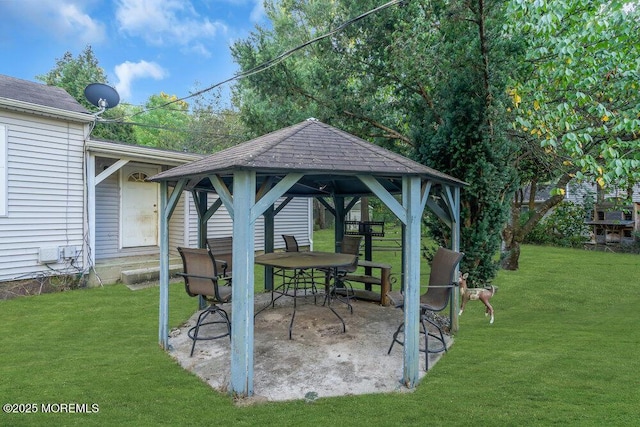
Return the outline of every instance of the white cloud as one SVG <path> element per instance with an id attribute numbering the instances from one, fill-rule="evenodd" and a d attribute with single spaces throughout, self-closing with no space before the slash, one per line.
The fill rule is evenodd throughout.
<path id="1" fill-rule="evenodd" d="M 104 23 L 94 19 L 84 9 L 92 6 L 85 1 L 73 0 L 62 1 L 56 0 L 24 0 L 19 2 L 15 1 L 2 2 L 3 19 L 14 19 L 18 21 L 37 26 L 38 30 L 56 39 L 75 42 L 79 45 L 97 44 L 105 40 L 106 34 Z"/>
<path id="2" fill-rule="evenodd" d="M 60 27 L 66 34 L 72 34 L 80 38 L 83 43 L 98 43 L 105 39 L 105 29 L 104 24 L 93 19 L 87 14 L 83 12 L 74 4 L 59 4 L 57 20 Z"/>
<path id="3" fill-rule="evenodd" d="M 266 14 L 264 6 L 264 1 L 262 0 L 254 0 L 254 6 L 251 12 L 250 17 L 251 22 L 255 22 L 253 23 L 259 22 L 265 19 L 266 18 Z"/>
<path id="4" fill-rule="evenodd" d="M 203 46 L 201 40 L 213 38 L 220 33 L 226 33 L 227 29 L 226 25 L 219 21 L 211 21 L 205 17 L 201 17 L 195 10 L 190 2 L 182 0 L 167 0 L 163 1 L 147 0 L 117 0 L 116 19 L 120 30 L 128 35 L 141 37 L 149 43 L 157 45 L 171 44 L 184 46 L 188 49 L 199 43 L 200 47 L 194 50 L 201 51 Z"/>
<path id="5" fill-rule="evenodd" d="M 156 63 L 141 60 L 141 61 L 135 63 L 128 61 L 118 65 L 115 68 L 115 73 L 118 79 L 118 82 L 115 86 L 121 98 L 129 98 L 131 95 L 131 85 L 134 80 L 142 78 L 152 78 L 156 80 L 161 80 L 167 75 L 166 71 Z"/>
<path id="6" fill-rule="evenodd" d="M 183 49 L 184 52 L 190 52 L 202 57 L 209 58 L 212 56 L 210 51 L 208 50 L 204 44 L 197 42 L 199 43 L 195 43 L 187 48 Z"/>

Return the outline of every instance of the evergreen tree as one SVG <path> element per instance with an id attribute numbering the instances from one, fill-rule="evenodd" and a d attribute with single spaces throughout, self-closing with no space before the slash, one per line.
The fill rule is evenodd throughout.
<path id="1" fill-rule="evenodd" d="M 418 141 L 417 156 L 421 162 L 461 179 L 469 184 L 461 192 L 461 248 L 465 253 L 460 270 L 470 272 L 470 281 L 487 281 L 494 277 L 499 265 L 494 259 L 500 248 L 502 227 L 508 217 L 509 207 L 505 200 L 510 200 L 518 176 L 511 162 L 515 149 L 505 132 L 505 124 L 499 116 L 503 108 L 506 84 L 504 67 L 510 65 L 506 53 L 516 48 L 510 43 L 506 43 L 498 34 L 505 16 L 497 3 L 487 2 L 451 2 L 441 15 L 439 31 L 441 41 L 433 52 L 440 61 L 439 67 L 448 72 L 438 74 L 433 93 L 433 103 L 437 108 L 425 108 L 425 117 L 414 129 L 414 139 Z M 427 215 L 426 223 L 439 243 L 447 246 L 450 237 L 447 229 Z"/>

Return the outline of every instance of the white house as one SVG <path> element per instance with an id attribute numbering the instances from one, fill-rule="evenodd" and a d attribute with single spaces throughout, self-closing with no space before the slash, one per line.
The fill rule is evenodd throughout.
<path id="1" fill-rule="evenodd" d="M 90 133 L 96 118 L 62 89 L 0 75 L 0 282 L 27 279 L 45 275 L 77 274 L 89 277 L 91 282 L 111 283 L 119 279 L 121 270 L 158 264 L 159 184 L 146 181 L 147 177 L 175 166 L 199 159 L 202 155 L 164 150 L 90 139 Z M 312 209 L 310 199 L 293 199 L 276 217 L 276 234 L 295 234 L 301 245 L 312 245 Z M 174 251 L 177 246 L 197 246 L 197 214 L 189 193 L 185 193 L 170 223 L 170 244 Z M 231 220 L 222 207 L 209 222 L 208 237 L 231 236 Z M 257 223 L 255 250 L 262 250 L 264 242 L 262 223 Z M 276 239 L 276 247 L 284 247 L 284 242 Z"/>

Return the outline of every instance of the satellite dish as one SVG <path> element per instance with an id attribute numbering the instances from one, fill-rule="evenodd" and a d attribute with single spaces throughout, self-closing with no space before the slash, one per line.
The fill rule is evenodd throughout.
<path id="1" fill-rule="evenodd" d="M 84 93 L 87 100 L 92 104 L 102 109 L 96 115 L 100 114 L 107 109 L 115 107 L 119 103 L 120 99 L 119 95 L 113 87 L 102 83 L 91 83 L 85 88 Z"/>

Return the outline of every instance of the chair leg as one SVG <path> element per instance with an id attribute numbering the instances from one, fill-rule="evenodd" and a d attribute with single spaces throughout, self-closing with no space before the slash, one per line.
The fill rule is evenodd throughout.
<path id="1" fill-rule="evenodd" d="M 349 309 L 351 314 L 353 314 L 353 307 L 351 303 L 351 299 L 355 298 L 355 293 L 350 283 L 344 280 L 339 277 L 335 277 L 334 283 L 329 292 L 329 295 L 325 295 L 325 299 L 323 305 L 327 303 L 327 298 L 334 298 L 343 303 L 347 305 Z M 345 292 L 343 296 L 341 292 Z"/>
<path id="2" fill-rule="evenodd" d="M 420 334 L 424 335 L 425 339 L 425 345 L 424 349 L 420 348 L 419 351 L 425 353 L 425 371 L 428 371 L 429 367 L 429 353 L 433 353 L 435 351 L 429 351 L 428 344 L 428 336 L 431 336 L 428 331 L 429 331 L 425 322 L 428 319 L 424 319 L 424 316 L 421 316 L 420 324 L 421 326 Z M 392 341 L 387 354 L 390 354 L 393 347 L 396 342 L 404 347 L 404 342 L 397 338 L 399 334 L 404 332 L 404 322 L 402 322 L 393 335 Z"/>
<path id="3" fill-rule="evenodd" d="M 405 322 L 402 322 L 394 333 L 393 336 L 391 344 L 388 351 L 388 354 L 390 354 L 393 347 L 396 342 L 397 342 L 401 345 L 403 345 L 403 342 L 402 342 L 397 339 L 398 335 L 403 331 L 404 323 Z"/>
<path id="4" fill-rule="evenodd" d="M 429 352 L 428 339 L 429 335 L 427 327 L 423 318 L 423 316 L 421 316 L 421 324 L 422 332 L 425 338 L 425 351 L 424 349 L 425 357 L 425 371 L 429 371 Z"/>
<path id="5" fill-rule="evenodd" d="M 435 333 L 428 332 L 428 335 L 439 341 L 443 346 L 439 348 L 428 352 L 433 353 L 446 352 L 448 351 L 445 339 L 441 327 L 424 315 L 421 315 L 421 320 L 425 321 L 434 326 L 437 331 L 438 331 L 438 335 L 433 334 Z"/>
<path id="6" fill-rule="evenodd" d="M 195 347 L 196 341 L 201 340 L 209 340 L 221 338 L 227 336 L 231 339 L 231 326 L 228 315 L 226 311 L 212 304 L 208 308 L 201 312 L 195 326 L 188 330 L 188 335 L 193 341 L 190 356 L 192 357 Z M 199 336 L 199 331 L 201 326 L 212 324 L 226 324 L 226 332 L 213 336 L 209 336 L 203 337 Z M 205 319 L 211 314 L 220 316 L 221 320 L 213 320 L 205 322 Z"/>
<path id="7" fill-rule="evenodd" d="M 314 304 L 318 305 L 317 304 L 317 287 L 316 287 L 313 269 L 309 270 L 301 269 L 303 270 L 296 270 L 293 280 L 294 289 L 294 293 L 297 297 L 298 291 L 303 291 L 304 296 L 306 297 L 309 291 L 313 295 L 314 299 Z"/>

